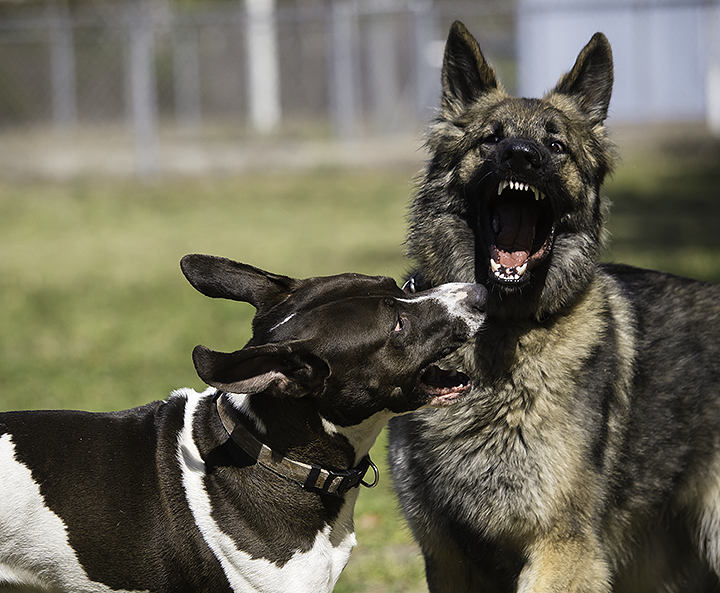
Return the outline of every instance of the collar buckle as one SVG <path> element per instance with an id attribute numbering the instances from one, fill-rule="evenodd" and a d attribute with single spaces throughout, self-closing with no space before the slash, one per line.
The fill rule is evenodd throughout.
<path id="1" fill-rule="evenodd" d="M 304 489 L 310 489 L 342 496 L 350 489 L 362 485 L 368 488 L 372 488 L 376 487 L 379 481 L 379 470 L 367 454 L 356 467 L 345 470 L 323 470 L 320 466 L 313 464 L 307 479 L 303 485 Z M 369 483 L 364 480 L 369 468 L 372 468 L 374 475 L 373 483 Z M 324 472 L 325 476 L 322 486 L 318 486 L 318 479 Z"/>

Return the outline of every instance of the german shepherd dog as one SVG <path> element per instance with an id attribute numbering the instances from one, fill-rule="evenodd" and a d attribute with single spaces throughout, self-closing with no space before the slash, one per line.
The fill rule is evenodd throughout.
<path id="1" fill-rule="evenodd" d="M 458 363 L 473 380 L 475 391 L 460 405 L 393 419 L 390 431 L 390 461 L 400 502 L 423 552 L 430 592 L 720 592 L 720 287 L 654 271 L 598 263 L 605 237 L 606 202 L 598 192 L 614 164 L 614 149 L 604 130 L 613 81 L 612 51 L 604 34 L 595 34 L 554 89 L 540 99 L 508 97 L 469 31 L 456 22 L 448 35 L 442 74 L 443 92 L 440 112 L 427 135 L 431 155 L 412 206 L 408 251 L 419 271 L 408 281 L 418 289 L 453 281 L 481 283 L 487 285 L 489 322 L 482 336 L 460 351 Z"/>

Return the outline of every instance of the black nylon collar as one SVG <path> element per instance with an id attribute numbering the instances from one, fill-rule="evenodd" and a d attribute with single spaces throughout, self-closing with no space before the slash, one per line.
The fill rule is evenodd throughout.
<path id="1" fill-rule="evenodd" d="M 255 438 L 239 421 L 232 405 L 227 401 L 226 394 L 219 392 L 216 397 L 216 403 L 219 416 L 226 431 L 232 440 L 260 464 L 280 476 L 298 483 L 305 489 L 341 496 L 345 494 L 348 490 L 361 484 L 369 488 L 375 487 L 379 480 L 379 471 L 367 454 L 356 467 L 345 470 L 327 470 L 316 464 L 307 464 L 291 460 L 274 452 L 267 446 Z M 368 483 L 362 480 L 371 466 L 375 475 L 373 483 Z"/>

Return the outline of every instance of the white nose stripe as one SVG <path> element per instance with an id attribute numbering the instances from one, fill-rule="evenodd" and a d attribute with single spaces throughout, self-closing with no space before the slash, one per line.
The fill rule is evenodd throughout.
<path id="1" fill-rule="evenodd" d="M 485 316 L 481 315 L 472 314 L 468 308 L 460 306 L 462 302 L 469 297 L 470 293 L 469 288 L 471 285 L 464 283 L 448 283 L 432 289 L 420 295 L 410 298 L 399 298 L 398 301 L 403 302 L 410 303 L 430 300 L 434 300 L 441 304 L 451 316 L 462 319 L 468 326 L 472 333 L 478 331 L 483 324 Z"/>

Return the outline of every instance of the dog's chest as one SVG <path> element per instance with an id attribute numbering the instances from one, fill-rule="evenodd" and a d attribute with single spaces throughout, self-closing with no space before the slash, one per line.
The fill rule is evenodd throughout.
<path id="1" fill-rule="evenodd" d="M 193 438 L 193 421 L 199 401 L 189 399 L 185 416 L 185 423 L 179 437 L 178 450 L 182 458 L 182 479 L 188 502 L 194 521 L 211 550 L 220 563 L 233 591 L 244 593 L 286 591 L 301 593 L 320 593 L 332 590 L 356 543 L 352 521 L 352 515 L 358 492 L 355 488 L 347 494 L 339 513 L 330 524 L 325 524 L 317 531 L 310 547 L 296 552 L 288 559 L 272 560 L 247 551 L 227 534 L 216 521 L 212 503 L 205 482 L 205 465 Z"/>
<path id="2" fill-rule="evenodd" d="M 493 376 L 485 370 L 493 365 L 496 353 L 490 349 L 471 352 L 470 366 L 480 363 L 473 374 L 474 383 L 479 386 L 468 405 L 433 413 L 423 431 L 434 449 L 441 450 L 452 442 L 452 456 L 471 464 L 461 476 L 446 475 L 452 483 L 465 482 L 457 496 L 469 499 L 465 508 L 471 508 L 486 530 L 493 533 L 504 533 L 545 528 L 558 512 L 557 501 L 563 501 L 588 475 L 594 449 L 600 450 L 602 435 L 588 434 L 587 421 L 606 408 L 594 399 L 600 395 L 588 392 L 583 378 L 594 363 L 590 363 L 601 328 L 572 343 L 564 337 L 579 335 L 557 327 L 552 331 L 540 330 L 520 335 L 509 344 L 505 341 L 503 353 L 505 368 Z M 447 475 L 453 465 L 442 462 L 443 457 L 438 455 L 437 472 Z"/>

